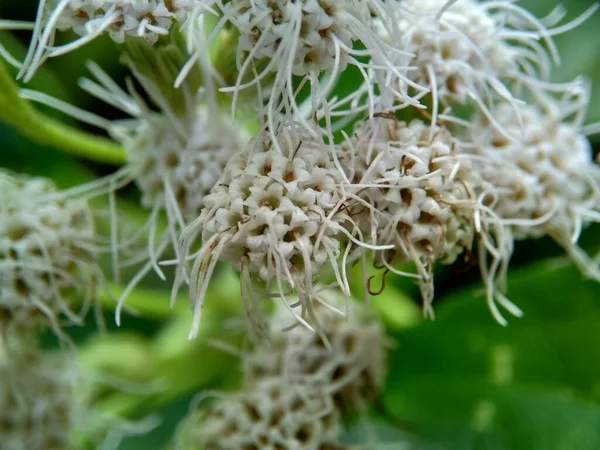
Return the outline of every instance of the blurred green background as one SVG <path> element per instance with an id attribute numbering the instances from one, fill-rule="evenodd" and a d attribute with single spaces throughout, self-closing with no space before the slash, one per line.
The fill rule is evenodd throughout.
<path id="1" fill-rule="evenodd" d="M 416 448 L 582 450 L 600 449 L 600 286 L 587 281 L 561 256 L 562 252 L 549 239 L 518 243 L 509 280 L 509 297 L 526 313 L 523 319 L 512 318 L 505 329 L 493 321 L 482 297 L 476 271 L 458 276 L 452 268 L 440 269 L 436 283 L 436 321 L 422 320 L 415 316 L 418 294 L 416 287 L 400 279 L 375 302 L 388 314 L 387 326 L 396 344 L 390 354 L 390 371 L 380 410 L 372 419 L 391 436 L 408 432 L 418 437 Z M 111 118 L 121 117 L 119 113 L 81 91 L 76 84 L 79 78 L 88 74 L 82 62 L 91 58 L 116 78 L 122 80 L 125 75 L 114 46 L 106 37 L 77 51 L 47 62 L 29 86 Z M 6 125 L 0 123 L 0 165 L 19 171 L 52 177 L 63 188 L 109 172 L 114 168 L 82 161 L 28 141 Z M 600 12 L 579 28 L 556 38 L 562 57 L 562 64 L 556 71 L 556 81 L 566 81 L 582 73 L 595 83 L 588 122 L 600 121 Z M 148 435 L 124 440 L 120 450 L 159 449 L 168 441 L 177 422 L 187 410 L 192 393 L 183 391 L 178 398 L 161 406 L 162 425 Z M 34 17 L 37 2 L 33 0 L 10 1 L 1 0 L 0 18 L 28 20 Z M 162 329 L 165 321 L 127 318 L 124 327 L 149 336 Z M 21 54 L 28 35 L 0 32 L 0 41 L 15 55 Z M 600 247 L 600 226 L 588 228 L 581 240 L 589 251 Z M 548 0 L 520 2 L 539 16 L 547 14 L 557 3 Z M 591 1 L 573 0 L 565 3 L 571 19 L 591 5 Z M 162 291 L 153 288 L 153 294 L 168 303 L 168 285 Z M 192 372 L 205 370 L 200 352 L 196 366 L 183 368 Z M 73 121 L 57 111 L 45 110 L 48 114 L 66 121 Z M 120 358 L 134 358 L 124 348 L 114 356 Z M 595 148 L 600 147 L 600 135 L 591 138 Z M 211 387 L 221 387 L 213 377 Z M 146 284 L 156 286 L 155 279 Z M 354 439 L 351 429 L 348 440 Z"/>

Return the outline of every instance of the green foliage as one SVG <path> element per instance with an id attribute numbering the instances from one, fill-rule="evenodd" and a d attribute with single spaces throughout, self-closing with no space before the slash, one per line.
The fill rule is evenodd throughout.
<path id="1" fill-rule="evenodd" d="M 488 312 L 482 295 L 475 290 L 462 291 L 445 298 L 435 321 L 425 321 L 413 329 L 397 334 L 398 348 L 394 353 L 384 401 L 395 415 L 414 424 L 419 434 L 450 449 L 594 449 L 600 447 L 600 317 L 600 286 L 583 280 L 575 268 L 547 261 L 509 276 L 509 297 L 525 311 L 525 318 L 512 320 L 505 329 L 493 321 Z"/>

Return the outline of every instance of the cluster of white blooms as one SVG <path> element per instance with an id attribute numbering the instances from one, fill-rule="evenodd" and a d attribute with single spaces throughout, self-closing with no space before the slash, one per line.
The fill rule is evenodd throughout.
<path id="1" fill-rule="evenodd" d="M 274 312 L 269 321 L 271 343 L 260 343 L 243 357 L 244 384 L 241 393 L 220 396 L 212 406 L 193 410 L 181 423 L 176 438 L 175 450 L 242 448 L 317 450 L 338 449 L 337 442 L 340 437 L 342 419 L 362 412 L 373 403 L 382 388 L 386 365 L 386 339 L 381 324 L 366 307 L 330 290 L 312 299 L 315 304 L 314 313 L 323 331 L 320 335 L 300 326 L 283 332 L 283 328 L 289 320 L 287 308 L 282 305 Z M 346 306 L 346 316 L 340 311 Z"/>
<path id="2" fill-rule="evenodd" d="M 0 447 L 9 450 L 25 450 L 40 449 L 57 450 L 71 448 L 72 436 L 76 421 L 76 388 L 78 376 L 72 360 L 59 355 L 47 354 L 29 349 L 17 353 L 8 351 L 2 354 L 0 349 L 0 420 Z"/>
<path id="3" fill-rule="evenodd" d="M 22 66 L 20 74 L 26 81 L 32 78 L 36 71 L 47 58 L 59 56 L 74 50 L 104 34 L 108 34 L 116 43 L 123 43 L 127 38 L 142 39 L 154 44 L 161 36 L 168 35 L 174 23 L 184 24 L 190 17 L 195 17 L 195 11 L 203 7 L 192 0 L 52 0 L 41 1 L 29 51 Z M 75 40 L 59 46 L 54 45 L 56 30 L 71 30 L 81 37 Z"/>
<path id="4" fill-rule="evenodd" d="M 122 147 L 122 169 L 88 186 L 70 191 L 91 196 L 109 191 L 110 247 L 117 274 L 122 252 L 141 268 L 124 289 L 117 305 L 117 319 L 131 289 L 152 269 L 166 281 L 161 265 L 175 265 L 172 301 L 181 285 L 189 284 L 193 318 L 190 338 L 198 334 L 203 306 L 217 263 L 228 263 L 239 273 L 242 302 L 255 347 L 243 355 L 243 391 L 222 396 L 209 408 L 193 411 L 178 430 L 175 449 L 335 449 L 341 421 L 375 403 L 386 372 L 386 338 L 376 318 L 350 300 L 349 266 L 359 263 L 366 295 L 378 295 L 367 278 L 369 262 L 385 276 L 392 274 L 413 278 L 421 289 L 425 314 L 433 317 L 434 265 L 477 261 L 490 310 L 499 323 L 507 324 L 497 305 L 518 317 L 522 312 L 506 298 L 505 276 L 515 240 L 549 236 L 562 245 L 586 275 L 600 281 L 599 260 L 588 255 L 577 243 L 584 227 L 600 220 L 600 171 L 585 133 L 583 123 L 590 96 L 583 82 L 552 83 L 552 64 L 559 60 L 552 37 L 578 25 L 600 7 L 598 2 L 570 23 L 560 24 L 565 12 L 558 8 L 542 20 L 508 0 L 41 0 L 30 47 L 24 61 L 9 60 L 27 82 L 46 59 L 71 51 L 106 33 L 113 39 L 133 77 L 122 87 L 93 62 L 89 66 L 95 80 L 82 80 L 80 87 L 131 117 L 112 121 L 30 90 L 21 90 L 21 97 L 48 104 L 101 129 Z M 95 263 L 95 232 L 89 206 L 78 197 L 63 195 L 48 181 L 1 174 L 0 179 L 0 326 L 35 332 L 40 324 L 60 331 L 60 321 L 78 322 L 71 299 L 85 311 L 101 274 Z M 0 443 L 15 449 L 64 447 L 72 415 L 55 372 L 24 351 L 17 359 L 0 360 L 0 408 Z M 123 234 L 114 191 L 135 183 L 148 220 L 130 236 Z M 54 46 L 56 30 L 71 30 L 80 37 L 62 46 Z M 330 288 L 340 288 L 340 298 L 326 295 Z M 33 430 L 27 440 L 18 441 L 26 429 Z M 275 313 L 268 319 L 272 299 L 276 299 Z M 134 250 L 142 235 L 146 246 Z M 172 260 L 160 261 L 170 249 Z"/>
<path id="5" fill-rule="evenodd" d="M 90 209 L 84 200 L 69 197 L 60 193 L 49 179 L 33 178 L 0 172 L 0 310 L 2 321 L 17 328 L 28 328 L 51 325 L 58 330 L 60 321 L 64 318 L 73 323 L 81 322 L 81 318 L 71 305 L 72 300 L 83 306 L 95 297 L 99 273 L 93 253 L 96 233 Z"/>
<path id="6" fill-rule="evenodd" d="M 300 326 L 283 332 L 284 325 L 289 321 L 288 310 L 281 305 L 270 320 L 271 331 L 269 344 L 261 344 L 244 358 L 244 374 L 246 386 L 253 386 L 265 377 L 276 377 L 292 380 L 298 377 L 316 385 L 323 385 L 325 394 L 332 396 L 336 408 L 343 414 L 353 413 L 361 410 L 373 402 L 383 386 L 386 366 L 386 340 L 382 326 L 375 316 L 364 305 L 328 291 L 318 295 L 320 302 L 315 301 L 314 310 L 315 317 L 322 332 L 317 333 Z"/>
<path id="7" fill-rule="evenodd" d="M 553 29 L 547 29 L 548 24 L 556 23 L 564 15 L 556 14 L 542 21 L 510 1 L 488 2 L 473 0 L 402 0 L 394 13 L 398 27 L 397 36 L 390 35 L 388 29 L 381 27 L 379 35 L 393 45 L 395 38 L 399 40 L 403 49 L 414 55 L 409 61 L 408 78 L 419 86 L 428 86 L 433 97 L 434 115 L 438 102 L 444 105 L 473 102 L 487 110 L 491 98 L 501 98 L 515 102 L 518 96 L 509 91 L 515 84 L 535 90 L 545 86 L 550 77 L 552 62 L 558 60 L 558 53 L 551 39 L 553 35 L 564 32 L 591 15 L 597 8 L 596 4 L 571 24 Z"/>
<path id="8" fill-rule="evenodd" d="M 203 205 L 203 199 L 217 183 L 228 161 L 241 150 L 247 138 L 243 129 L 237 129 L 225 117 L 220 117 L 202 106 L 192 113 L 185 126 L 186 133 L 178 133 L 168 116 L 160 115 L 149 115 L 146 120 L 141 120 L 138 127 L 126 144 L 129 151 L 128 157 L 134 179 L 142 194 L 142 205 L 150 209 L 159 205 L 166 209 L 170 203 L 179 211 L 185 223 L 189 223 L 199 215 Z"/>
<path id="9" fill-rule="evenodd" d="M 249 292 L 253 280 L 262 280 L 269 289 L 271 285 L 283 298 L 291 287 L 303 297 L 312 292 L 313 283 L 318 280 L 325 265 L 337 266 L 343 243 L 349 235 L 347 228 L 351 219 L 346 213 L 339 212 L 344 199 L 338 188 L 343 179 L 343 172 L 336 164 L 328 146 L 321 140 L 312 136 L 295 123 L 289 123 L 276 133 L 275 140 L 268 132 L 261 135 L 243 152 L 232 158 L 225 168 L 224 173 L 208 196 L 204 200 L 204 208 L 198 220 L 184 231 L 182 257 L 195 253 L 195 260 L 190 279 L 191 295 L 195 302 L 195 310 L 200 311 L 206 289 L 217 260 L 231 261 L 242 276 L 242 291 L 248 295 L 249 308 L 255 308 L 256 292 Z M 193 246 L 198 236 L 202 236 L 202 248 L 197 252 Z"/>
<path id="10" fill-rule="evenodd" d="M 282 0 L 269 1 L 235 0 L 223 5 L 223 13 L 240 32 L 240 40 L 237 51 L 251 53 L 252 59 L 270 61 L 270 70 L 274 71 L 278 70 L 276 63 L 286 58 L 293 58 L 292 72 L 297 75 L 304 75 L 314 71 L 319 72 L 332 67 L 335 63 L 341 65 L 341 70 L 346 62 L 344 47 L 351 48 L 353 39 L 353 22 L 368 23 L 370 13 L 366 2 L 321 0 L 304 0 L 293 2 Z"/>
<path id="11" fill-rule="evenodd" d="M 510 140 L 500 133 L 483 118 L 470 129 L 475 151 L 491 162 L 481 168 L 480 173 L 497 191 L 497 197 L 491 206 L 510 228 L 516 239 L 525 239 L 549 235 L 573 254 L 577 262 L 585 264 L 589 263 L 576 247 L 576 243 L 583 228 L 591 222 L 600 220 L 600 168 L 593 160 L 593 150 L 578 126 L 561 118 L 563 111 L 531 105 L 520 107 L 518 116 L 510 105 L 500 104 L 494 112 L 499 124 L 512 136 L 517 136 L 517 140 Z M 589 266 L 582 268 L 597 279 L 598 269 Z"/>
<path id="12" fill-rule="evenodd" d="M 478 92 L 478 87 L 482 82 L 493 81 L 513 68 L 517 67 L 518 48 L 510 46 L 503 37 L 504 30 L 501 23 L 492 14 L 493 5 L 470 0 L 453 2 L 440 16 L 440 9 L 446 6 L 447 0 L 407 0 L 402 2 L 403 7 L 398 13 L 398 20 L 401 41 L 407 50 L 414 54 L 413 60 L 409 63 L 417 68 L 410 74 L 412 79 L 418 83 L 427 86 L 435 86 L 439 99 L 444 102 L 450 99 L 463 103 L 468 100 L 468 93 Z"/>
<path id="13" fill-rule="evenodd" d="M 126 36 L 142 38 L 155 43 L 160 35 L 167 35 L 174 22 L 184 23 L 195 4 L 192 0 L 54 0 L 55 4 L 49 15 L 48 24 L 55 16 L 56 23 L 55 27 L 59 30 L 71 29 L 80 36 L 85 36 L 107 32 L 114 41 L 121 43 L 125 41 Z"/>
<path id="14" fill-rule="evenodd" d="M 357 194 L 369 208 L 359 203 L 357 217 L 363 216 L 359 222 L 375 244 L 392 246 L 387 250 L 377 252 L 374 256 L 375 263 L 393 272 L 410 262 L 416 265 L 426 303 L 431 302 L 433 294 L 431 274 L 434 262 L 453 263 L 457 256 L 472 248 L 475 230 L 473 217 L 478 205 L 476 199 L 477 192 L 480 188 L 478 177 L 456 151 L 454 138 L 448 129 L 441 127 L 433 127 L 418 118 L 408 123 L 399 121 L 394 117 L 384 117 L 380 116 L 358 124 L 351 140 L 343 145 L 340 160 L 353 184 L 362 188 Z"/>
<path id="15" fill-rule="evenodd" d="M 323 395 L 318 387 L 309 382 L 292 382 L 278 377 L 267 377 L 258 382 L 251 390 L 223 396 L 206 410 L 193 411 L 180 425 L 176 434 L 174 446 L 175 450 L 226 449 L 307 450 L 323 450 L 336 448 L 333 444 L 339 432 L 339 424 L 336 411 L 329 396 Z"/>
<path id="16" fill-rule="evenodd" d="M 576 244 L 584 225 L 600 220 L 598 171 L 581 125 L 588 101 L 565 102 L 568 97 L 588 98 L 577 82 L 558 84 L 550 83 L 552 62 L 559 59 L 552 37 L 575 27 L 598 9 L 597 3 L 572 22 L 560 25 L 565 12 L 559 8 L 541 20 L 509 0 L 482 2 L 474 0 L 293 0 L 121 1 L 60 0 L 47 15 L 43 6 L 34 30 L 34 42 L 22 69 L 33 74 L 56 28 L 72 27 L 86 41 L 107 30 L 120 43 L 127 63 L 150 103 L 129 82 L 127 93 L 98 68 L 92 69 L 98 82 L 84 81 L 82 87 L 134 117 L 116 122 L 98 118 L 87 121 L 106 129 L 126 149 L 127 161 L 115 184 L 137 183 L 143 208 L 151 210 L 148 242 L 141 276 L 153 269 L 163 277 L 158 261 L 171 243 L 177 265 L 173 293 L 184 283 L 189 283 L 194 318 L 191 336 L 196 336 L 207 287 L 219 261 L 230 263 L 240 273 L 243 302 L 252 329 L 261 337 L 267 328 L 262 300 L 279 298 L 302 326 L 322 333 L 311 299 L 319 293 L 318 284 L 337 285 L 350 296 L 347 268 L 360 258 L 364 274 L 368 258 L 384 272 L 415 278 L 422 291 L 426 314 L 432 315 L 434 265 L 477 259 L 492 313 L 505 324 L 494 303 L 520 314 L 504 295 L 504 278 L 515 239 L 549 235 L 565 247 L 587 274 L 600 279 L 600 269 Z M 169 227 L 155 243 L 159 215 L 165 213 Z M 354 85 L 347 87 L 338 81 L 345 70 L 355 70 Z M 222 104 L 232 108 L 232 118 L 221 115 Z M 245 127 L 261 130 L 251 142 Z M 299 301 L 291 306 L 286 299 L 296 295 Z M 169 40 L 155 40 L 159 34 L 169 34 Z M 238 95 L 245 88 L 252 88 L 249 96 Z M 182 27 L 172 27 L 171 22 L 186 22 Z M 241 116 L 253 123 L 237 123 Z"/>

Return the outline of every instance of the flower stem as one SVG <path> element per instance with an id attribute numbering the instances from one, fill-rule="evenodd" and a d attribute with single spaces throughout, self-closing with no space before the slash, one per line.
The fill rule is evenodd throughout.
<path id="1" fill-rule="evenodd" d="M 93 161 L 113 165 L 123 165 L 126 161 L 126 155 L 124 149 L 112 140 L 108 138 L 87 133 L 45 115 L 36 110 L 30 103 L 19 96 L 17 85 L 5 68 L 4 64 L 0 63 L 0 119 L 11 125 L 25 137 L 37 143 L 49 146 L 66 153 Z"/>
<path id="2" fill-rule="evenodd" d="M 127 296 L 126 309 L 130 310 L 136 314 L 147 318 L 156 319 L 163 319 L 179 315 L 189 310 L 184 299 L 178 299 L 173 308 L 170 307 L 169 297 L 169 293 L 163 290 L 159 290 L 140 287 L 138 286 Z M 116 305 L 115 301 L 124 291 L 124 287 L 113 283 L 109 283 L 107 291 L 100 294 L 100 302 L 103 308 L 113 312 Z"/>

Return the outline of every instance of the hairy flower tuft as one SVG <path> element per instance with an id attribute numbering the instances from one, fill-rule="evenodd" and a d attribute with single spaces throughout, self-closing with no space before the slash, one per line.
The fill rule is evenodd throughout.
<path id="1" fill-rule="evenodd" d="M 96 237 L 91 211 L 84 200 L 70 197 L 58 191 L 50 179 L 19 177 L 0 171 L 0 313 L 1 321 L 10 326 L 29 328 L 40 325 L 52 325 L 57 332 L 60 328 L 59 319 L 65 318 L 72 323 L 80 323 L 87 306 L 96 294 L 100 273 L 92 253 Z M 71 300 L 84 305 L 82 313 L 75 313 L 71 307 Z"/>
<path id="2" fill-rule="evenodd" d="M 329 397 L 321 393 L 319 388 L 308 382 L 291 382 L 277 378 L 269 377 L 262 380 L 250 390 L 221 397 L 205 411 L 201 410 L 192 411 L 180 425 L 175 436 L 174 450 L 224 449 L 237 449 L 246 448 L 272 450 L 321 450 L 332 449 L 339 432 L 337 415 Z"/>
<path id="3" fill-rule="evenodd" d="M 358 412 L 371 404 L 382 388 L 386 365 L 385 356 L 387 343 L 381 324 L 368 308 L 350 299 L 326 291 L 321 294 L 313 309 L 321 333 L 316 333 L 303 327 L 296 327 L 290 330 L 282 331 L 287 321 L 287 310 L 280 306 L 270 321 L 271 332 L 269 345 L 260 345 L 244 358 L 244 372 L 246 385 L 251 386 L 259 382 L 265 377 L 275 376 L 291 380 L 297 377 L 306 377 L 312 384 L 322 384 L 325 392 L 332 396 L 337 409 L 343 414 Z"/>
<path id="4" fill-rule="evenodd" d="M 420 120 L 414 120 L 409 123 L 398 121 L 392 117 L 377 117 L 358 124 L 353 139 L 345 143 L 340 159 L 353 183 L 362 189 L 357 191 L 362 202 L 355 206 L 364 234 L 370 236 L 374 244 L 392 246 L 389 250 L 375 252 L 374 263 L 392 272 L 408 275 L 398 267 L 414 262 L 417 270 L 416 278 L 420 281 L 426 307 L 426 313 L 433 295 L 433 265 L 437 262 L 448 264 L 454 262 L 458 256 L 471 249 L 475 233 L 473 217 L 477 204 L 475 190 L 478 186 L 477 177 L 470 169 L 469 165 L 456 154 L 454 137 L 446 128 L 430 126 Z"/>
<path id="5" fill-rule="evenodd" d="M 79 373 L 74 368 L 74 360 L 53 354 L 46 354 L 39 351 L 27 350 L 18 354 L 10 352 L 0 355 L 0 431 L 0 442 L 3 449 L 15 450 L 50 449 L 64 449 L 71 448 L 71 440 L 76 421 L 76 387 Z"/>
<path id="6" fill-rule="evenodd" d="M 205 200 L 204 208 L 199 218 L 183 232 L 181 256 L 195 255 L 190 278 L 190 287 L 197 322 L 208 283 L 218 260 L 231 262 L 241 274 L 242 292 L 250 321 L 259 320 L 257 303 L 262 297 L 276 295 L 284 298 L 292 290 L 299 294 L 303 307 L 310 307 L 305 297 L 313 291 L 313 285 L 327 265 L 337 267 L 343 244 L 349 234 L 344 225 L 348 218 L 346 214 L 336 214 L 344 198 L 338 186 L 345 177 L 332 158 L 330 148 L 320 140 L 309 135 L 292 123 L 284 126 L 273 138 L 266 132 L 229 162 L 222 177 Z M 253 280 L 261 282 L 265 288 L 263 292 L 257 291 L 252 285 Z M 202 241 L 200 251 L 193 251 L 193 245 L 200 236 Z"/>
<path id="7" fill-rule="evenodd" d="M 147 119 L 140 122 L 131 138 L 124 140 L 129 150 L 128 159 L 137 184 L 142 194 L 142 206 L 151 209 L 158 207 L 178 211 L 185 223 L 189 223 L 199 215 L 205 197 L 215 185 L 228 161 L 243 148 L 247 135 L 241 127 L 236 128 L 224 117 L 217 117 L 204 106 L 199 106 L 192 116 L 181 121 L 186 133 L 178 133 L 179 129 L 166 115 L 149 115 Z"/>
<path id="8" fill-rule="evenodd" d="M 192 0 L 51 0 L 41 2 L 33 32 L 31 44 L 20 74 L 27 81 L 32 78 L 35 72 L 46 59 L 64 54 L 84 45 L 103 34 L 108 34 L 116 43 L 123 43 L 128 38 L 142 39 L 154 44 L 160 36 L 168 35 L 174 23 L 184 23 L 193 11 L 200 6 Z M 56 30 L 71 30 L 81 37 L 73 41 L 59 46 L 54 45 Z"/>
<path id="9" fill-rule="evenodd" d="M 484 118 L 470 129 L 476 150 L 490 161 L 481 167 L 482 176 L 497 189 L 497 198 L 491 206 L 518 239 L 534 238 L 549 235 L 568 251 L 588 275 L 600 280 L 600 272 L 576 244 L 583 228 L 590 223 L 600 221 L 600 168 L 593 160 L 593 151 L 580 126 L 563 118 L 568 109 L 558 104 L 548 104 L 547 107 L 526 105 L 519 108 L 520 115 L 516 116 L 510 105 L 502 104 L 496 108 L 495 115 L 501 126 L 518 139 L 510 140 L 497 132 Z"/>

